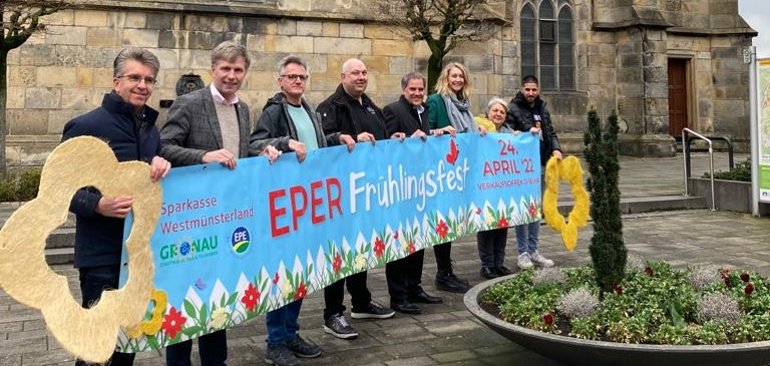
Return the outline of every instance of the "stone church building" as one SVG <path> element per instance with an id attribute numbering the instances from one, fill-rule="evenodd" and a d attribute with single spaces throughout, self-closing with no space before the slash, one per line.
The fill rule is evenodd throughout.
<path id="1" fill-rule="evenodd" d="M 643 156 L 668 156 L 676 154 L 674 138 L 684 126 L 709 135 L 729 135 L 739 150 L 747 150 L 749 143 L 748 65 L 743 62 L 743 52 L 757 33 L 738 15 L 738 0 L 491 0 L 478 10 L 478 19 L 496 23 L 496 31 L 488 40 L 462 43 L 446 58 L 469 66 L 473 88 L 472 102 L 474 113 L 481 113 L 490 97 L 500 96 L 508 100 L 517 92 L 522 74 L 535 74 L 540 78 L 543 97 L 548 101 L 559 135 L 568 152 L 581 153 L 587 111 L 594 107 L 603 118 L 616 109 L 622 127 L 621 153 Z M 425 71 L 429 51 L 424 42 L 414 42 L 397 29 L 374 18 L 377 0 L 138 0 L 128 1 L 88 0 L 44 19 L 48 28 L 8 55 L 8 160 L 11 166 L 38 165 L 58 142 L 64 124 L 73 117 L 96 107 L 112 86 L 112 59 L 123 45 L 147 47 L 161 58 L 161 72 L 150 104 L 164 113 L 177 94 L 177 86 L 184 74 L 196 74 L 209 83 L 210 50 L 221 41 L 231 39 L 246 45 L 253 59 L 241 96 L 256 117 L 267 99 L 277 91 L 275 62 L 289 54 L 301 55 L 309 63 L 311 76 L 307 98 L 318 104 L 338 86 L 342 62 L 351 56 L 364 60 L 370 71 L 368 92 L 380 107 L 397 99 L 401 75 L 414 70 Z"/>

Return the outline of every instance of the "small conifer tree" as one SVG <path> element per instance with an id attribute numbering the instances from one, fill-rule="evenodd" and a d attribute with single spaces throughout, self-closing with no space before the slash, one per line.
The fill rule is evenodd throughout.
<path id="1" fill-rule="evenodd" d="M 602 124 L 595 110 L 591 110 L 588 114 L 588 128 L 584 135 L 585 148 L 584 152 L 590 174 L 587 184 L 591 197 L 590 213 L 593 220 L 594 233 L 589 248 L 596 275 L 597 283 L 603 292 L 611 292 L 623 277 L 627 254 L 622 235 L 622 223 L 620 211 L 620 192 L 618 186 L 619 181 L 618 176 L 619 168 L 617 142 L 618 127 L 617 116 L 614 110 L 606 124 Z"/>

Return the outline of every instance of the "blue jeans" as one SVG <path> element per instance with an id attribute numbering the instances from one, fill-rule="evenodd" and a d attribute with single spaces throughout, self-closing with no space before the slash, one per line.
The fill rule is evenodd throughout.
<path id="1" fill-rule="evenodd" d="M 268 334 L 266 341 L 269 347 L 273 348 L 292 340 L 296 335 L 299 329 L 298 319 L 302 302 L 302 298 L 275 310 L 271 311 L 266 314 L 266 323 Z"/>
<path id="2" fill-rule="evenodd" d="M 536 252 L 539 238 L 540 220 L 531 223 L 515 226 L 515 230 L 518 252 L 519 254 Z"/>
<path id="3" fill-rule="evenodd" d="M 81 307 L 85 308 L 89 308 L 100 299 L 102 292 L 119 288 L 119 277 L 120 265 L 106 265 L 108 266 L 86 267 L 79 268 L 79 278 L 82 297 Z M 107 364 L 117 366 L 129 366 L 133 365 L 135 354 L 114 352 Z M 83 360 L 76 360 L 75 365 L 80 366 L 88 365 Z"/>

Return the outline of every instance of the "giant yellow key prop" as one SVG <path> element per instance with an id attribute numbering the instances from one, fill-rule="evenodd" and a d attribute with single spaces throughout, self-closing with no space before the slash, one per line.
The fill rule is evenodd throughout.
<path id="1" fill-rule="evenodd" d="M 150 165 L 137 161 L 119 163 L 106 143 L 93 137 L 78 137 L 66 141 L 56 148 L 48 158 L 42 172 L 38 196 L 18 209 L 8 220 L 0 232 L 0 286 L 17 301 L 40 310 L 50 331 L 62 347 L 74 355 L 89 362 L 104 362 L 112 355 L 120 327 L 135 328 L 142 321 L 153 290 L 154 268 L 149 241 L 158 221 L 162 199 L 161 184 L 150 181 Z M 126 244 L 128 255 L 128 280 L 121 289 L 103 293 L 100 302 L 86 310 L 72 297 L 65 276 L 54 273 L 46 263 L 44 252 L 47 236 L 66 220 L 70 201 L 77 190 L 87 186 L 96 187 L 104 196 L 111 197 L 127 195 L 133 196 L 134 223 Z"/>
<path id="2" fill-rule="evenodd" d="M 543 198 L 543 213 L 547 224 L 553 229 L 561 234 L 565 246 L 568 251 L 572 251 L 576 245 L 578 235 L 577 229 L 586 226 L 589 215 L 589 196 L 583 185 L 583 171 L 578 159 L 572 155 L 560 160 L 552 156 L 547 163 L 545 176 L 546 186 Z M 566 180 L 570 183 L 572 193 L 574 197 L 574 206 L 567 219 L 558 211 L 557 202 L 559 187 L 559 180 Z"/>

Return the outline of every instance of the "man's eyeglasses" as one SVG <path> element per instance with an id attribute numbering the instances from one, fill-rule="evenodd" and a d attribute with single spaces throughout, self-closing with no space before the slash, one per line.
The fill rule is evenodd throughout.
<path id="1" fill-rule="evenodd" d="M 121 75 L 115 77 L 119 79 L 122 78 L 126 78 L 129 82 L 134 84 L 138 84 L 143 80 L 148 85 L 153 85 L 157 83 L 157 79 L 147 76 L 149 77 L 144 77 L 144 78 L 138 75 Z"/>
<path id="2" fill-rule="evenodd" d="M 285 75 L 279 75 L 283 78 L 285 78 L 291 81 L 298 80 L 302 81 L 302 82 L 306 81 L 309 77 L 308 75 L 294 74 L 287 74 L 289 75 L 283 74 Z"/>

